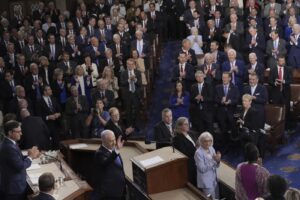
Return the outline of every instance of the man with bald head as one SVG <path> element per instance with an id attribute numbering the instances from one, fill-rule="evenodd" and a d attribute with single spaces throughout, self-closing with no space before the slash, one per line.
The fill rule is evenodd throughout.
<path id="1" fill-rule="evenodd" d="M 102 144 L 95 154 L 94 162 L 95 176 L 95 180 L 94 193 L 92 198 L 93 200 L 106 199 L 117 200 L 121 200 L 125 199 L 124 192 L 125 194 L 125 176 L 123 168 L 123 162 L 120 155 L 120 150 L 123 146 L 124 142 L 121 138 L 121 136 L 116 140 L 114 132 L 108 130 L 104 130 L 101 134 Z"/>

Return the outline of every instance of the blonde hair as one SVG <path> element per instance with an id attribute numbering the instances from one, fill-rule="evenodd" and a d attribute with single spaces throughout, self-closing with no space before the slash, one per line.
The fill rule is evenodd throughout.
<path id="1" fill-rule="evenodd" d="M 180 132 L 180 128 L 184 123 L 185 122 L 189 122 L 188 118 L 184 117 L 179 117 L 176 121 L 175 127 L 175 131 L 176 133 Z"/>
<path id="2" fill-rule="evenodd" d="M 252 96 L 249 94 L 245 94 L 242 96 L 242 100 L 247 100 L 252 101 Z"/>
<path id="3" fill-rule="evenodd" d="M 298 189 L 294 188 L 290 188 L 286 191 L 285 196 L 284 194 L 286 200 L 300 200 L 300 191 Z"/>

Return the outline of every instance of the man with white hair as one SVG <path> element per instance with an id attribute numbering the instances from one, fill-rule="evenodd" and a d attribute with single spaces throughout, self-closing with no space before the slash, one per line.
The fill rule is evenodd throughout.
<path id="1" fill-rule="evenodd" d="M 290 50 L 288 56 L 288 63 L 290 67 L 296 68 L 300 68 L 300 32 L 300 25 L 298 24 L 294 24 L 292 28 L 293 32 L 290 37 L 290 41 L 289 42 L 290 46 Z"/>
<path id="2" fill-rule="evenodd" d="M 124 195 L 126 187 L 124 170 L 123 169 L 123 162 L 120 155 L 120 150 L 123 146 L 124 142 L 121 138 L 121 136 L 116 140 L 114 132 L 108 130 L 104 130 L 101 134 L 102 144 L 95 154 L 94 162 L 95 164 L 95 182 L 94 193 L 92 199 L 96 200 L 101 199 L 112 199 L 119 200 L 124 199 Z"/>
<path id="3" fill-rule="evenodd" d="M 238 87 L 241 93 L 243 90 L 243 86 L 245 70 L 244 62 L 241 60 L 236 59 L 237 54 L 235 50 L 234 49 L 230 49 L 227 53 L 228 57 L 228 61 L 225 61 L 222 65 L 222 72 L 230 72 L 232 77 L 231 81 L 234 85 Z"/>
<path id="4" fill-rule="evenodd" d="M 135 33 L 136 39 L 131 42 L 131 49 L 136 49 L 138 51 L 139 57 L 144 58 L 148 58 L 148 55 L 150 51 L 150 46 L 149 42 L 143 39 L 143 32 L 139 30 L 138 29 Z"/>

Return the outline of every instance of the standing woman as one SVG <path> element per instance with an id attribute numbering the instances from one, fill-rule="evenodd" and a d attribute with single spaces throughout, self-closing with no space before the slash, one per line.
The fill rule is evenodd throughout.
<path id="1" fill-rule="evenodd" d="M 118 99 L 119 95 L 118 94 L 119 90 L 118 79 L 114 74 L 114 72 L 112 68 L 108 66 L 107 66 L 103 69 L 102 78 L 107 81 L 107 89 L 113 91 L 114 95 L 114 98 L 117 99 Z"/>
<path id="2" fill-rule="evenodd" d="M 237 168 L 236 171 L 235 194 L 235 198 L 241 200 L 247 199 L 248 200 L 253 200 L 257 198 L 265 195 L 267 191 L 267 180 L 270 175 L 267 169 L 264 168 L 261 163 L 261 159 L 259 159 L 259 153 L 257 148 L 253 143 L 248 143 L 245 148 L 245 156 L 246 162 L 240 163 Z"/>
<path id="3" fill-rule="evenodd" d="M 216 170 L 219 166 L 221 159 L 221 153 L 219 152 L 216 153 L 214 148 L 213 147 L 213 139 L 212 135 L 208 132 L 204 132 L 199 136 L 198 140 L 198 144 L 200 145 L 196 152 L 194 157 L 197 169 L 197 187 L 201 189 L 206 195 L 212 195 L 213 199 L 218 199 L 219 197 L 219 189 L 217 179 L 217 174 Z"/>
<path id="4" fill-rule="evenodd" d="M 191 35 L 188 36 L 187 39 L 190 40 L 192 48 L 195 52 L 197 60 L 197 63 L 199 66 L 203 64 L 203 56 L 204 58 L 203 49 L 202 51 L 203 44 L 202 35 L 199 35 L 199 32 L 197 28 L 196 27 L 192 27 L 191 30 Z"/>
<path id="5" fill-rule="evenodd" d="M 196 149 L 196 140 L 193 135 L 192 136 L 189 132 L 189 122 L 188 118 L 184 117 L 179 117 L 176 122 L 175 127 L 175 131 L 174 144 L 175 148 L 188 157 L 188 178 L 191 183 L 196 186 L 196 168 L 194 156 Z"/>
<path id="6" fill-rule="evenodd" d="M 53 91 L 53 95 L 59 102 L 63 109 L 64 111 L 65 105 L 65 104 L 69 95 L 68 94 L 67 86 L 64 79 L 63 75 L 63 70 L 58 68 L 54 70 L 53 79 L 51 86 L 51 87 Z"/>
<path id="7" fill-rule="evenodd" d="M 171 110 L 172 110 L 173 116 L 175 121 L 177 119 L 180 117 L 185 117 L 189 118 L 189 107 L 190 97 L 189 93 L 185 91 L 183 87 L 183 83 L 181 81 L 177 81 L 176 84 L 176 86 L 174 92 L 171 96 L 169 101 Z"/>

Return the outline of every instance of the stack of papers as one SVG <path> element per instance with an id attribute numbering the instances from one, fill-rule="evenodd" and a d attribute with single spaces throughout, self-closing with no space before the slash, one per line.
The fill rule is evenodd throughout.
<path id="1" fill-rule="evenodd" d="M 73 144 L 69 146 L 71 150 L 72 149 L 79 149 L 88 147 L 88 145 L 84 143 L 79 143 L 77 144 Z"/>

